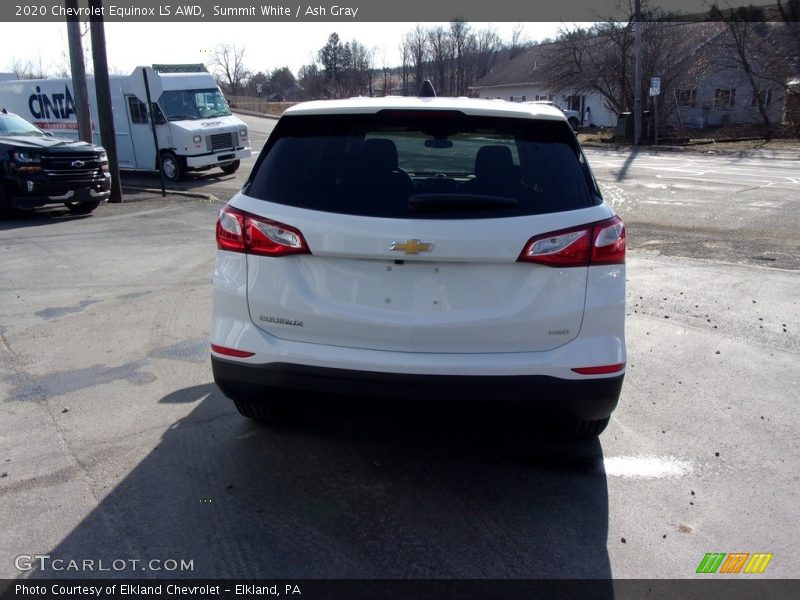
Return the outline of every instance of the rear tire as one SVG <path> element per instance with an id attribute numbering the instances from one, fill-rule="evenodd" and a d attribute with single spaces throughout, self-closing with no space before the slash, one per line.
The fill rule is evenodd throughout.
<path id="1" fill-rule="evenodd" d="M 598 420 L 576 421 L 567 422 L 564 427 L 563 432 L 564 436 L 573 439 L 591 439 L 600 435 L 606 428 L 610 420 L 610 416 L 604 419 Z"/>
<path id="2" fill-rule="evenodd" d="M 227 174 L 232 174 L 238 170 L 240 166 L 240 159 L 233 162 L 220 167 L 223 172 Z"/>
<path id="3" fill-rule="evenodd" d="M 288 412 L 287 407 L 283 404 L 275 401 L 259 400 L 255 400 L 240 398 L 234 398 L 233 401 L 236 408 L 241 415 L 259 422 L 269 424 L 274 424 L 282 422 L 286 420 L 288 416 Z"/>
<path id="4" fill-rule="evenodd" d="M 160 162 L 161 170 L 165 179 L 171 182 L 179 182 L 183 177 L 186 170 L 181 158 L 177 156 L 172 152 L 166 152 L 161 155 Z"/>
<path id="5" fill-rule="evenodd" d="M 94 201 L 90 202 L 69 202 L 65 203 L 65 205 L 73 215 L 83 215 L 88 214 L 95 210 L 99 205 L 101 201 Z"/>

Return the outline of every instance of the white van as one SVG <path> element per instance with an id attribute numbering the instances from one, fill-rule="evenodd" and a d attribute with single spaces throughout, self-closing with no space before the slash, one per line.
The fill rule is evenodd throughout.
<path id="1" fill-rule="evenodd" d="M 160 168 L 168 181 L 179 181 L 187 170 L 201 170 L 219 166 L 225 173 L 232 173 L 238 169 L 241 159 L 249 157 L 251 152 L 246 124 L 232 114 L 217 84 L 202 64 L 192 65 L 154 65 L 150 67 L 138 67 L 128 76 L 110 76 L 111 95 L 119 165 L 121 169 L 153 171 Z M 43 130 L 68 139 L 77 139 L 78 134 L 74 95 L 71 79 L 56 79 L 3 81 L 0 76 L 0 105 L 30 121 Z M 89 99 L 94 142 L 100 144 L 94 77 L 88 77 Z M 154 117 L 158 147 L 156 151 L 146 94 L 145 75 L 152 103 L 156 104 Z"/>

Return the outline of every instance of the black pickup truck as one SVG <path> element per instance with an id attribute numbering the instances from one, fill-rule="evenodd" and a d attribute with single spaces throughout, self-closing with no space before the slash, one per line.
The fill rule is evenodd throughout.
<path id="1" fill-rule="evenodd" d="M 92 211 L 110 196 L 110 177 L 106 152 L 102 147 L 83 142 L 60 139 L 46 133 L 16 114 L 0 109 L 0 219 L 6 216 L 12 208 L 33 208 L 54 204 L 63 204 L 74 214 L 86 214 Z"/>

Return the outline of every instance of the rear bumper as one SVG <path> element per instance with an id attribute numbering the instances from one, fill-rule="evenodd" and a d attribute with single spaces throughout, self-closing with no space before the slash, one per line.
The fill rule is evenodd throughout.
<path id="1" fill-rule="evenodd" d="M 532 404 L 549 414 L 583 420 L 599 420 L 610 416 L 617 404 L 625 374 L 619 376 L 575 380 L 539 375 L 491 376 L 449 375 L 424 375 L 360 371 L 282 363 L 246 364 L 222 359 L 212 355 L 211 360 L 215 382 L 227 397 L 255 399 L 272 396 L 267 389 L 273 387 L 309 392 L 414 401 L 513 402 Z"/>

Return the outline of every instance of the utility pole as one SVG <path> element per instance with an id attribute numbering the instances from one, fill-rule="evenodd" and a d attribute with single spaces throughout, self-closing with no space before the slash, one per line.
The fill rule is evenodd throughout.
<path id="1" fill-rule="evenodd" d="M 87 142 L 92 143 L 92 131 L 88 95 L 87 83 L 80 29 L 80 19 L 76 16 L 67 16 L 67 23 L 68 41 L 69 47 L 71 71 L 79 139 Z M 78 0 L 65 0 L 65 7 L 70 14 L 77 15 Z"/>
<path id="2" fill-rule="evenodd" d="M 642 84 L 641 61 L 641 31 L 640 27 L 641 11 L 641 0 L 635 0 L 635 78 L 634 101 L 634 145 L 639 145 L 641 140 L 642 120 L 642 105 L 641 90 Z"/>
<path id="3" fill-rule="evenodd" d="M 121 184 L 113 118 L 104 29 L 104 24 L 102 14 L 102 0 L 88 0 L 89 7 L 94 9 L 90 18 L 90 26 L 98 116 L 101 135 L 101 142 L 107 153 L 111 178 L 111 194 L 108 202 L 122 203 Z"/>

